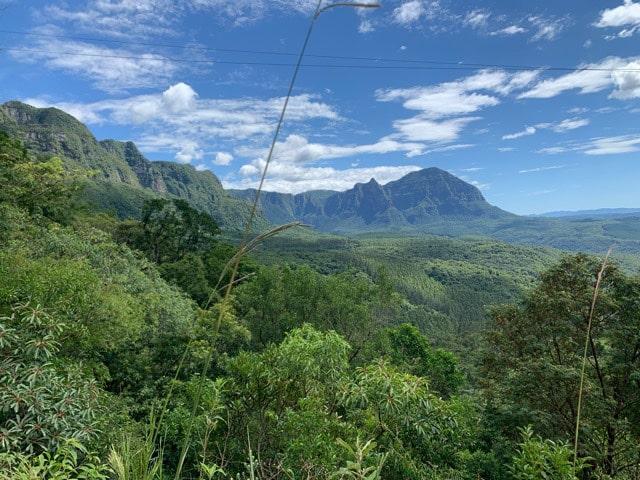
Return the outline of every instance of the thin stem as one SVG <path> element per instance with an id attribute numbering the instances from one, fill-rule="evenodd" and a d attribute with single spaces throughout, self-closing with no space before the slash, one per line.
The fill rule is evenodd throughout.
<path id="1" fill-rule="evenodd" d="M 600 269 L 598 273 L 589 313 L 586 338 L 584 348 L 579 387 L 576 420 L 574 439 L 574 452 L 573 461 L 574 473 L 577 463 L 579 436 L 579 429 L 581 417 L 581 408 L 584 384 L 585 371 L 587 359 L 588 348 L 591 342 L 591 331 L 596 303 L 601 281 L 606 268 L 608 259 L 611 253 L 611 249 L 609 249 L 603 261 Z"/>
<path id="2" fill-rule="evenodd" d="M 250 213 L 229 281 L 220 307 L 217 322 L 212 336 L 214 348 L 218 337 L 223 317 L 231 295 L 231 290 L 235 280 L 243 253 L 246 247 L 248 238 L 255 216 L 260 196 L 281 128 L 289 101 L 291 97 L 297 75 L 299 70 L 316 20 L 321 10 L 321 5 L 323 0 L 319 0 L 313 16 L 291 80 L 285 100 L 264 166 L 260 182 Z M 211 351 L 205 361 L 202 369 L 199 386 L 195 394 L 190 420 L 187 426 L 184 440 L 174 480 L 179 480 L 188 450 L 193 426 L 204 387 L 205 379 L 213 357 L 213 351 Z"/>

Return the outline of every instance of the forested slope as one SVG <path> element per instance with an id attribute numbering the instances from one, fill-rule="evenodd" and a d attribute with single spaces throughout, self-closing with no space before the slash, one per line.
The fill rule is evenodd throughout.
<path id="1" fill-rule="evenodd" d="M 454 241 L 438 238 L 345 240 L 326 237 L 294 241 L 276 237 L 262 245 L 262 253 L 242 260 L 228 302 L 221 301 L 230 273 L 224 268 L 236 249 L 220 240 L 221 230 L 214 218 L 183 199 L 154 197 L 142 200 L 139 216 L 123 220 L 82 203 L 82 187 L 92 173 L 67 166 L 59 157 L 31 155 L 17 140 L 0 133 L 0 478 L 158 479 L 227 478 L 511 479 L 564 478 L 634 479 L 640 474 L 640 356 L 640 278 L 623 273 L 615 264 L 582 255 L 558 257 L 556 251 L 515 248 L 484 241 Z M 576 460 L 567 444 L 573 438 L 580 383 L 585 393 Z M 466 338 L 465 366 L 447 346 Z M 583 382 L 580 375 L 584 341 L 588 341 Z M 484 316 L 488 304 L 510 302 Z M 596 284 L 600 290 L 595 305 L 592 300 Z"/>

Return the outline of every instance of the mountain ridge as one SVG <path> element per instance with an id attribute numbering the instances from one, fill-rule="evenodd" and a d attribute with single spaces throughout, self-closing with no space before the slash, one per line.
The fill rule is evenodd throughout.
<path id="1" fill-rule="evenodd" d="M 489 204 L 478 189 L 447 172 L 434 166 L 410 173 L 397 180 L 381 185 L 373 178 L 365 183 L 358 183 L 346 191 L 314 191 L 295 194 L 286 194 L 275 192 L 261 192 L 259 205 L 267 219 L 275 223 L 284 223 L 297 220 L 312 224 L 321 231 L 346 232 L 355 230 L 372 230 L 392 228 L 404 230 L 410 230 L 436 219 L 452 221 L 486 218 L 507 220 L 517 216 Z M 228 190 L 230 195 L 247 200 L 255 196 L 255 190 Z"/>
<path id="2" fill-rule="evenodd" d="M 610 218 L 565 218 L 523 217 L 505 211 L 488 203 L 477 188 L 441 169 L 431 167 L 410 173 L 397 180 L 381 185 L 375 179 L 357 184 L 345 191 L 316 190 L 294 195 L 262 191 L 253 232 L 270 230 L 274 225 L 299 221 L 313 226 L 319 232 L 348 236 L 369 235 L 399 236 L 428 234 L 452 237 L 486 238 L 523 245 L 546 245 L 569 251 L 606 252 L 612 245 L 620 252 L 640 254 L 640 215 L 622 215 Z M 102 209 L 115 211 L 121 218 L 138 215 L 145 200 L 159 196 L 184 199 L 196 208 L 208 213 L 232 236 L 244 230 L 255 195 L 255 190 L 225 190 L 217 177 L 211 171 L 199 171 L 190 165 L 165 161 L 148 161 L 134 143 L 115 140 L 96 140 L 87 127 L 72 116 L 55 108 L 40 109 L 15 101 L 0 105 L 0 129 L 17 138 L 38 157 L 61 156 L 68 167 L 99 171 L 86 185 L 85 196 L 92 203 Z"/>
<path id="3" fill-rule="evenodd" d="M 134 142 L 109 139 L 98 141 L 84 124 L 71 115 L 54 107 L 38 108 L 15 100 L 0 105 L 0 129 L 21 140 L 27 149 L 39 155 L 60 156 L 68 167 L 95 171 L 96 175 L 85 185 L 86 199 L 103 209 L 115 211 L 119 217 L 138 216 L 144 200 L 158 196 L 172 197 L 186 200 L 195 207 L 210 214 L 221 225 L 234 229 L 241 229 L 250 211 L 250 205 L 231 197 L 224 189 L 218 178 L 210 171 L 199 172 L 192 166 L 174 162 L 150 161 L 139 150 Z M 256 227 L 260 229 L 270 228 L 269 222 L 260 216 L 256 220 Z"/>

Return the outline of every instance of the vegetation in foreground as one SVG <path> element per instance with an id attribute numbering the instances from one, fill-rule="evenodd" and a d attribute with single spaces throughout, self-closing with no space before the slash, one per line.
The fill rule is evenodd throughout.
<path id="1" fill-rule="evenodd" d="M 0 477 L 22 479 L 309 478 L 380 479 L 510 479 L 639 478 L 640 462 L 640 279 L 586 255 L 563 256 L 551 263 L 534 283 L 529 281 L 507 298 L 509 305 L 495 307 L 482 327 L 474 332 L 474 353 L 464 359 L 475 368 L 462 367 L 457 355 L 429 336 L 429 325 L 411 316 L 421 297 L 398 287 L 382 261 L 322 274 L 311 266 L 264 265 L 248 260 L 241 265 L 241 282 L 233 289 L 233 302 L 221 313 L 218 290 L 226 282 L 225 266 L 234 249 L 218 240 L 216 222 L 182 201 L 147 201 L 142 218 L 123 221 L 87 209 L 77 203 L 77 183 L 85 172 L 65 172 L 59 159 L 32 159 L 18 143 L 3 135 L 0 144 Z M 433 262 L 432 279 L 442 275 L 442 263 Z M 577 455 L 572 447 L 578 422 Z M 593 303 L 594 289 L 600 277 L 597 299 Z"/>

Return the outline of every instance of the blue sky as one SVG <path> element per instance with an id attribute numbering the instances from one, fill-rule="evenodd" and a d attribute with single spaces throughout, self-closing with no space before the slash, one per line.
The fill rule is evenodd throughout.
<path id="1" fill-rule="evenodd" d="M 264 189 L 292 193 L 315 189 L 343 190 L 372 178 L 384 184 L 417 169 L 437 166 L 479 187 L 489 202 L 515 214 L 614 207 L 640 207 L 640 3 L 629 0 L 546 0 L 524 1 L 386 0 L 380 8 L 337 7 L 326 10 L 317 18 L 296 83 Z M 38 107 L 57 106 L 84 122 L 98 139 L 133 140 L 150 160 L 173 160 L 213 171 L 228 189 L 256 186 L 317 0 L 0 0 L 0 102 L 19 100 Z"/>

